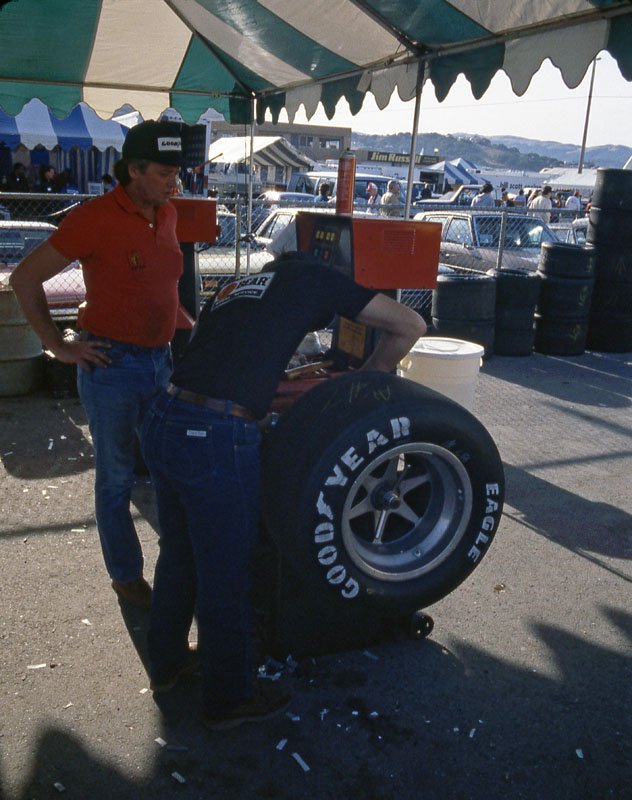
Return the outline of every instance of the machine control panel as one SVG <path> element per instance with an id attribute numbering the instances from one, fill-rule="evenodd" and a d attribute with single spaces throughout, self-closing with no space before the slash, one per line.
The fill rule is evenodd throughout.
<path id="1" fill-rule="evenodd" d="M 320 263 L 343 272 L 360 284 L 374 289 L 434 289 L 438 270 L 441 225 L 436 223 L 371 216 L 358 216 L 336 215 L 320 212 L 302 211 L 297 214 L 296 221 L 298 250 L 309 254 Z"/>
<path id="2" fill-rule="evenodd" d="M 351 231 L 350 220 L 343 218 L 337 218 L 323 219 L 323 214 L 315 223 L 312 229 L 308 252 L 316 260 L 323 265 L 335 268 L 352 277 L 351 238 Z"/>

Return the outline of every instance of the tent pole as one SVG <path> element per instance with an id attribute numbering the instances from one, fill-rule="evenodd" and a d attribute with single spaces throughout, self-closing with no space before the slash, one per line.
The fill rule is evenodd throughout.
<path id="1" fill-rule="evenodd" d="M 423 86 L 423 80 L 425 69 L 425 61 L 421 57 L 418 62 L 417 82 L 416 87 L 413 127 L 411 138 L 411 145 L 408 170 L 408 177 L 404 209 L 404 219 L 409 220 L 414 174 L 414 167 L 417 144 L 419 120 L 420 114 L 420 105 Z M 396 289 L 396 301 L 401 302 L 401 289 Z"/>
<path id="2" fill-rule="evenodd" d="M 250 153 L 248 175 L 248 190 L 247 223 L 246 254 L 246 274 L 250 275 L 250 239 L 252 220 L 253 187 L 254 181 L 254 144 L 255 122 L 255 99 L 253 96 L 250 101 L 251 120 L 250 125 Z"/>
<path id="3" fill-rule="evenodd" d="M 425 60 L 420 58 L 418 62 L 417 83 L 416 87 L 414 115 L 409 164 L 408 171 L 408 178 L 404 211 L 404 218 L 408 219 L 410 213 L 410 209 L 414 176 L 415 157 L 417 146 L 419 121 L 420 115 L 420 107 L 425 67 Z"/>

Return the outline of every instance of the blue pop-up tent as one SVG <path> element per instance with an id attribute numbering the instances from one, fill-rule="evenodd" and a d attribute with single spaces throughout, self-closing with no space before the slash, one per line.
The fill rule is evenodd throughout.
<path id="1" fill-rule="evenodd" d="M 13 150 L 21 144 L 29 150 L 41 146 L 48 150 L 53 150 L 56 146 L 66 151 L 75 146 L 84 151 L 94 147 L 101 151 L 111 147 L 120 152 L 128 128 L 111 120 L 103 120 L 89 107 L 84 102 L 73 108 L 67 117 L 60 119 L 54 115 L 46 105 L 39 100 L 33 99 L 15 116 L 9 115 L 0 110 L 0 141 Z"/>

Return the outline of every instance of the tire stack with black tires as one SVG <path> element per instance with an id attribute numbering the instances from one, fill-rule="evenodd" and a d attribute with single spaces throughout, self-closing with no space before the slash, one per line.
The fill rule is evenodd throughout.
<path id="1" fill-rule="evenodd" d="M 538 272 L 540 280 L 540 290 L 535 319 L 535 350 L 539 353 L 570 356 L 582 354 L 585 350 L 594 280 L 595 253 L 593 248 L 559 242 L 545 242 L 542 246 Z"/>
<path id="2" fill-rule="evenodd" d="M 632 352 L 632 171 L 620 169 L 599 169 L 597 176 L 587 232 L 587 241 L 593 245 L 596 252 L 595 281 L 587 341 L 587 348 L 602 352 Z"/>
<path id="3" fill-rule="evenodd" d="M 495 279 L 496 287 L 494 354 L 508 356 L 530 356 L 534 346 L 534 323 L 535 309 L 539 298 L 540 282 L 537 273 L 516 269 L 490 269 L 487 274 Z"/>
<path id="4" fill-rule="evenodd" d="M 440 274 L 437 279 L 437 285 L 433 292 L 432 305 L 432 325 L 437 335 L 441 337 L 455 338 L 476 343 L 484 347 L 484 359 L 490 359 L 494 351 L 496 283 L 492 276 L 485 274 L 458 275 L 454 274 Z"/>

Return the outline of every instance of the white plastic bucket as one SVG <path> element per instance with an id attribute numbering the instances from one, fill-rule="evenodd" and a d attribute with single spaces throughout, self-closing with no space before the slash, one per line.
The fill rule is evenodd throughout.
<path id="1" fill-rule="evenodd" d="M 454 338 L 426 337 L 418 340 L 409 353 L 400 364 L 400 374 L 405 377 L 443 394 L 472 411 L 477 380 L 484 352 L 484 348 L 478 344 Z"/>

